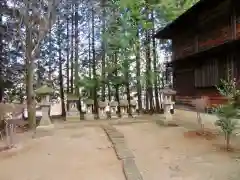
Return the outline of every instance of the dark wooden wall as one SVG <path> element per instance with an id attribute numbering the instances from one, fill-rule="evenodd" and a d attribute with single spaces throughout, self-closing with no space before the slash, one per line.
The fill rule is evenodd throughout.
<path id="1" fill-rule="evenodd" d="M 173 52 L 173 59 L 177 60 L 178 59 L 182 59 L 192 54 L 198 53 L 209 49 L 216 46 L 223 44 L 229 41 L 233 40 L 233 26 L 232 22 L 233 8 L 230 0 L 221 0 L 221 3 L 212 9 L 206 9 L 200 14 L 195 15 L 196 20 L 194 24 L 187 24 L 188 22 L 184 23 L 186 24 L 184 29 L 179 29 L 178 33 L 174 36 L 172 40 Z M 235 27 L 236 29 L 236 24 Z"/>
<path id="2" fill-rule="evenodd" d="M 223 48 L 226 50 L 220 49 L 210 54 L 207 54 L 200 57 L 194 57 L 190 58 L 180 61 L 175 61 L 173 71 L 174 87 L 179 95 L 184 96 L 193 96 L 206 95 L 205 93 L 214 95 L 213 94 L 217 95 L 216 86 L 220 84 L 221 79 L 225 80 L 235 78 L 239 81 L 240 86 L 240 47 L 237 43 L 236 45 L 229 47 Z"/>
<path id="3" fill-rule="evenodd" d="M 236 17 L 236 33 L 237 39 L 240 39 L 240 4 L 239 0 L 235 0 L 236 2 L 236 7 L 235 5 L 236 11 L 235 9 Z"/>
<path id="4" fill-rule="evenodd" d="M 221 3 L 212 9 L 206 9 L 200 14 L 195 15 L 196 20 L 196 24 L 187 25 L 187 21 L 185 30 L 181 29 L 172 39 L 173 53 L 173 81 L 178 96 L 191 96 L 193 97 L 206 95 L 207 96 L 220 96 L 215 86 L 220 84 L 220 79 L 229 79 L 236 78 L 240 88 L 240 0 L 221 0 Z"/>

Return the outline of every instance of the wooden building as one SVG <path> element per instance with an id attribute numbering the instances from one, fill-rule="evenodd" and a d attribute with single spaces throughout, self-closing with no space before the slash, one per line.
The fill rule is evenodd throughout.
<path id="1" fill-rule="evenodd" d="M 173 74 L 173 85 L 177 93 L 177 100 L 188 102 L 190 101 L 186 100 L 202 96 L 209 96 L 211 104 L 218 104 L 222 102 L 221 98 L 216 89 L 216 85 L 219 85 L 221 79 L 236 78 L 240 83 L 240 0 L 201 0 L 171 23 L 156 33 L 155 37 L 159 39 L 168 39 L 172 41 L 172 59 L 171 63 Z"/>

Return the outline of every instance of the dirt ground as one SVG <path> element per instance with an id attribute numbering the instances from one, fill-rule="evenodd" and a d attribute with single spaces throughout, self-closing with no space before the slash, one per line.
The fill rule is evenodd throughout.
<path id="1" fill-rule="evenodd" d="M 80 123 L 71 123 L 67 124 L 63 123 L 56 124 L 56 133 L 52 136 L 35 139 L 30 139 L 28 134 L 28 140 L 23 140 L 18 149 L 14 149 L 9 152 L 0 152 L 0 180 L 64 180 L 68 179 L 73 180 L 125 180 L 122 170 L 122 163 L 117 159 L 111 144 L 108 140 L 100 125 L 108 123 L 109 121 L 91 121 Z M 128 147 L 134 154 L 136 164 L 143 177 L 144 180 L 240 180 L 240 153 L 229 153 L 221 151 L 216 145 L 224 143 L 222 138 L 207 140 L 197 137 L 188 137 L 184 136 L 186 129 L 182 127 L 162 127 L 156 124 L 154 120 L 158 119 L 158 116 L 146 117 L 146 121 L 139 121 L 143 118 L 138 118 L 134 120 L 139 123 L 128 123 L 119 125 L 118 121 L 112 124 L 121 132 L 123 133 Z M 186 123 L 182 120 L 182 124 Z"/>
<path id="2" fill-rule="evenodd" d="M 11 156 L 0 156 L 0 179 L 3 180 L 77 180 L 124 180 L 124 176 L 121 167 L 121 163 L 117 159 L 109 141 L 100 127 L 81 127 L 81 128 L 57 130 L 53 136 L 46 137 L 30 141 L 25 143 L 23 148 L 18 150 L 18 154 L 9 152 Z"/>
<path id="3" fill-rule="evenodd" d="M 220 142 L 218 140 L 210 141 L 199 138 L 187 138 L 183 135 L 186 130 L 181 127 L 159 127 L 154 123 L 138 123 L 140 124 L 123 125 L 115 126 L 118 130 L 124 134 L 128 146 L 133 152 L 135 156 L 135 160 L 140 172 L 141 172 L 144 180 L 160 180 L 158 179 L 170 180 L 236 180 L 240 179 L 240 161 L 237 157 L 237 154 L 230 154 L 226 152 L 222 152 L 216 148 L 213 144 Z"/>

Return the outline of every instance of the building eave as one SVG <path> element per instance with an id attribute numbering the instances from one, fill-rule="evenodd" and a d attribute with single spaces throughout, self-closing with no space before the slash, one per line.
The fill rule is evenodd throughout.
<path id="1" fill-rule="evenodd" d="M 168 24 L 163 28 L 159 29 L 155 35 L 154 34 L 154 38 L 163 39 L 172 39 L 172 37 L 174 33 L 177 29 L 182 28 L 186 28 L 186 24 L 192 24 L 196 19 L 196 15 L 200 13 L 203 9 L 207 9 L 215 7 L 217 5 L 223 1 L 221 0 L 201 0 L 187 10 L 181 15 L 175 19 L 175 20 Z"/>

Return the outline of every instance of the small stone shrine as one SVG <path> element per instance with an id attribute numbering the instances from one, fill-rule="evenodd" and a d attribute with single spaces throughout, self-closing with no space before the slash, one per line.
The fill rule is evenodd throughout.
<path id="1" fill-rule="evenodd" d="M 112 101 L 109 103 L 111 115 L 111 118 L 118 118 L 117 110 L 118 102 L 116 101 Z"/>
<path id="2" fill-rule="evenodd" d="M 39 126 L 37 126 L 36 131 L 37 133 L 45 135 L 54 131 L 52 131 L 54 127 L 54 126 L 51 121 L 49 116 L 50 112 L 50 105 L 51 107 L 50 99 L 50 95 L 55 92 L 54 91 L 53 89 L 46 85 L 43 85 L 35 91 L 36 95 L 41 97 L 41 101 L 39 105 L 40 105 L 42 112 L 42 117 L 40 121 Z"/>
<path id="3" fill-rule="evenodd" d="M 120 100 L 120 109 L 121 117 L 126 118 L 128 117 L 128 110 L 127 112 L 128 106 L 128 101 L 126 100 Z"/>
<path id="4" fill-rule="evenodd" d="M 91 99 L 87 99 L 85 102 L 86 106 L 86 110 L 85 119 L 88 120 L 94 120 L 93 107 L 94 101 Z"/>
<path id="5" fill-rule="evenodd" d="M 138 115 L 137 110 L 137 101 L 135 100 L 131 100 L 130 103 L 131 112 L 133 117 L 136 117 Z"/>
<path id="6" fill-rule="evenodd" d="M 66 115 L 66 120 L 80 120 L 80 113 L 77 107 L 77 103 L 79 102 L 79 97 L 75 96 L 77 95 L 72 94 L 68 94 L 67 97 L 68 109 Z"/>
<path id="7" fill-rule="evenodd" d="M 100 101 L 98 102 L 99 110 L 99 118 L 102 119 L 107 119 L 107 115 L 105 111 L 105 107 L 107 106 L 107 102 L 105 101 Z"/>
<path id="8" fill-rule="evenodd" d="M 164 116 L 166 121 L 172 121 L 172 117 L 171 108 L 172 110 L 175 103 L 173 100 L 173 96 L 176 95 L 176 91 L 168 87 L 163 89 L 159 92 L 162 93 L 163 97 L 163 102 L 164 112 Z"/>

